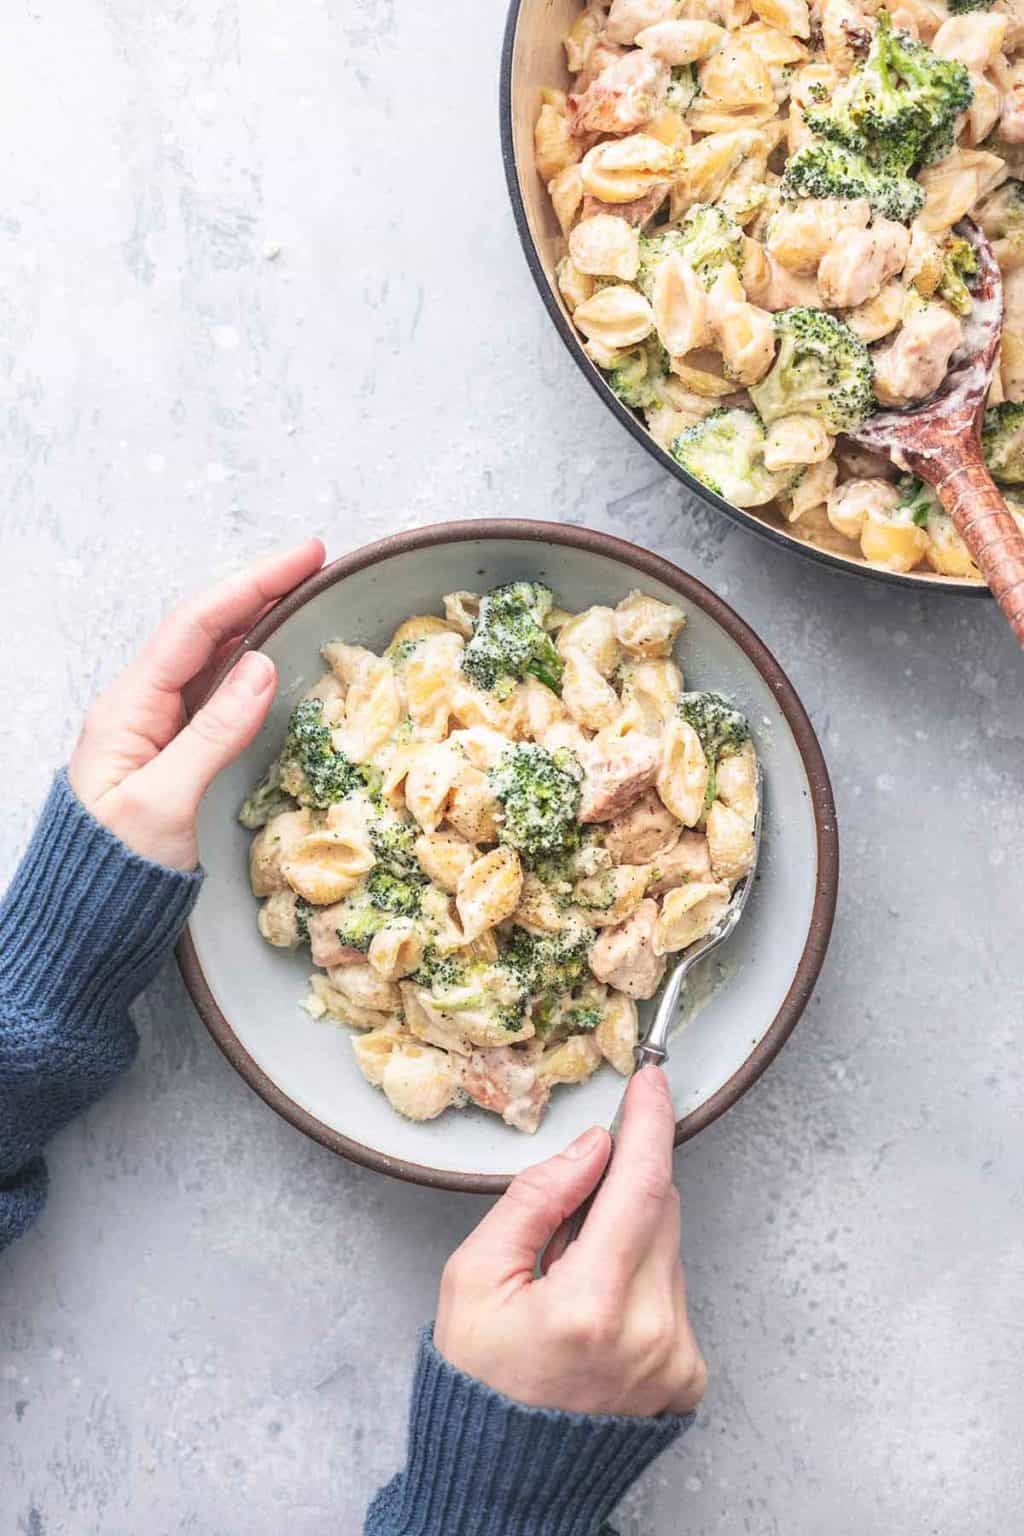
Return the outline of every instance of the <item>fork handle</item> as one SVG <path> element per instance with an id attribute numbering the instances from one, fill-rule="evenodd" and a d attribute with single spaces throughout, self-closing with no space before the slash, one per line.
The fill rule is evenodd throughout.
<path id="1" fill-rule="evenodd" d="M 623 1115 L 626 1096 L 624 1092 L 615 1116 L 609 1129 L 612 1144 L 609 1156 L 601 1176 L 592 1192 L 563 1224 L 566 1246 L 578 1238 L 591 1208 L 608 1174 L 615 1151 Z M 634 1065 L 629 1079 L 648 1065 L 661 1066 L 667 1058 L 668 1053 L 663 1047 L 640 1042 L 634 1048 Z"/>
<path id="2" fill-rule="evenodd" d="M 977 437 L 973 434 L 944 444 L 937 455 L 914 463 L 915 455 L 907 454 L 912 470 L 931 483 L 974 559 L 1020 644 L 1024 647 L 1024 535 L 1007 509 L 1004 499 L 986 468 Z"/>

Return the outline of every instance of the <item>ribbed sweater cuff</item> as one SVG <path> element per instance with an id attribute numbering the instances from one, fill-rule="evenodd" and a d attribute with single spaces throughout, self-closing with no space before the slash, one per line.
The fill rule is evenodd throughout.
<path id="1" fill-rule="evenodd" d="M 406 1472 L 379 1495 L 369 1514 L 365 1536 L 595 1536 L 631 1484 L 658 1454 L 688 1428 L 694 1416 L 650 1418 L 584 1415 L 529 1407 L 514 1402 L 454 1368 L 437 1352 L 429 1329 L 422 1337 L 412 1396 Z"/>
<path id="2" fill-rule="evenodd" d="M 0 992 L 33 1016 L 51 1019 L 69 1013 L 93 1015 L 117 1004 L 126 1006 L 152 978 L 186 921 L 202 884 L 201 871 L 186 873 L 163 867 L 131 851 L 81 805 L 62 770 L 56 777 L 30 843 L 0 907 Z"/>

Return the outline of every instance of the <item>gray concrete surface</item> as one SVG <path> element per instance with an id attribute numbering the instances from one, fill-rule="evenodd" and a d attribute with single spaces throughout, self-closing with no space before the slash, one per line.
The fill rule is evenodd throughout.
<path id="1" fill-rule="evenodd" d="M 697 1427 L 632 1493 L 621 1520 L 624 1536 L 986 1536 L 1024 1522 L 1022 1467 L 1021 909 L 1024 904 L 1020 658 L 988 604 L 916 597 L 820 571 L 687 502 L 605 413 L 551 333 L 518 248 L 499 168 L 495 98 L 502 11 L 498 0 L 424 8 L 385 0 L 35 1 L 7 8 L 0 59 L 3 541 L 0 753 L 6 769 L 0 876 L 9 874 L 89 696 L 126 661 L 169 600 L 282 541 L 319 529 L 335 553 L 391 530 L 443 518 L 514 512 L 589 524 L 644 542 L 696 572 L 741 609 L 787 665 L 817 724 L 833 770 L 845 855 L 836 939 L 815 1000 L 792 1042 L 759 1088 L 679 1159 L 694 1312 L 713 1378 Z M 52 1147 L 53 1198 L 41 1226 L 0 1260 L 0 1531 L 40 1536 L 356 1534 L 367 1496 L 399 1463 L 414 1330 L 432 1313 L 441 1263 L 482 1212 L 482 1202 L 395 1185 L 344 1164 L 276 1120 L 217 1055 L 170 967 L 137 1009 L 143 1051 L 132 1076 Z"/>

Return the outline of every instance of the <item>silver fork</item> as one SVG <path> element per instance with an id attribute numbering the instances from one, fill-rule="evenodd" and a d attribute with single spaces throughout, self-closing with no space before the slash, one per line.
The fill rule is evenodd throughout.
<path id="1" fill-rule="evenodd" d="M 763 802 L 763 774 L 759 759 L 756 766 L 756 790 L 757 806 L 754 825 L 754 848 L 750 869 L 735 888 L 727 908 L 713 928 L 700 940 L 681 953 L 676 964 L 663 984 L 654 1019 L 645 1037 L 634 1049 L 634 1064 L 631 1077 L 648 1065 L 661 1065 L 668 1059 L 668 1040 L 676 1020 L 680 998 L 688 975 L 695 964 L 706 957 L 729 939 L 739 924 L 754 884 L 762 844 Z M 567 1244 L 578 1237 L 594 1200 L 610 1168 L 622 1122 L 626 1096 L 625 1091 L 609 1130 L 612 1141 L 612 1150 L 601 1179 L 591 1194 L 564 1225 Z"/>

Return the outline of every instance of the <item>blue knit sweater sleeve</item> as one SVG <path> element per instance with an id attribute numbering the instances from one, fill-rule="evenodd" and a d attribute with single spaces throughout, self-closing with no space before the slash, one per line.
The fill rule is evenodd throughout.
<path id="1" fill-rule="evenodd" d="M 421 1338 L 410 1409 L 407 1468 L 377 1495 L 368 1512 L 363 1536 L 601 1536 L 608 1518 L 631 1484 L 657 1455 L 689 1427 L 694 1415 L 651 1419 L 576 1414 L 522 1406 L 456 1370 L 437 1352 L 428 1329 Z"/>
<path id="2" fill-rule="evenodd" d="M 46 1170 L 41 1153 L 47 1139 L 101 1094 L 132 1061 L 138 1040 L 128 1015 L 129 1004 L 152 978 L 188 919 L 202 876 L 167 870 L 134 854 L 87 813 L 61 773 L 57 778 L 24 858 L 0 907 L 0 1250 L 28 1227 L 46 1199 Z M 687 1427 L 689 1419 L 592 1417 L 524 1407 L 459 1372 L 438 1355 L 429 1332 L 421 1341 L 409 1421 L 407 1469 L 377 1495 L 368 1513 L 364 1536 L 599 1536 L 610 1513 L 641 1470 Z"/>
<path id="3" fill-rule="evenodd" d="M 168 870 L 133 853 L 83 808 L 63 773 L 57 776 L 28 849 L 0 906 L 0 1250 L 24 1231 L 36 1217 L 45 1199 L 47 1178 L 41 1149 L 71 1118 L 95 1101 L 132 1061 L 138 1041 L 127 1008 L 155 974 L 187 920 L 201 884 L 202 874 Z"/>

